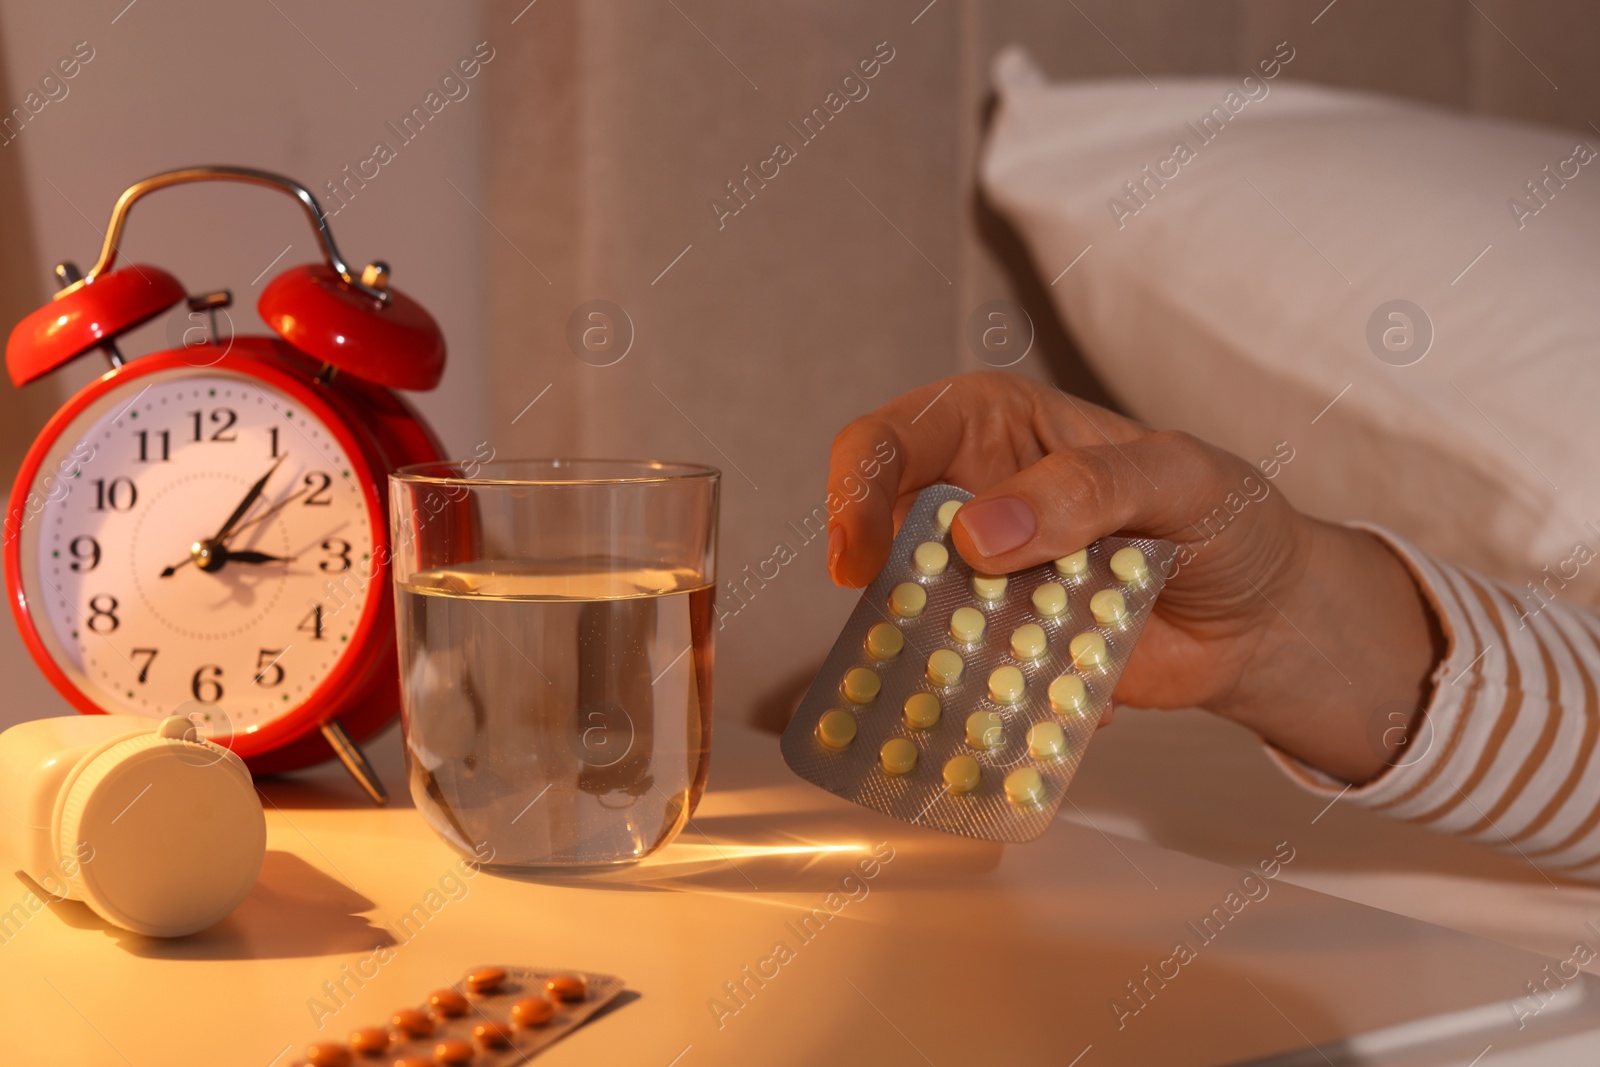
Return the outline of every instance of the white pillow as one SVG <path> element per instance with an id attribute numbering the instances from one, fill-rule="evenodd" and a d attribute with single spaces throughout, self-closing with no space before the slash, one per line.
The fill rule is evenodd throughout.
<path id="1" fill-rule="evenodd" d="M 1133 414 L 1158 426 L 1184 428 L 1256 461 L 1285 440 L 1295 452 L 1278 483 L 1298 506 L 1329 518 L 1376 520 L 1444 556 L 1518 583 L 1572 573 L 1575 541 L 1600 553 L 1600 188 L 1599 137 L 1466 116 L 1372 95 L 1264 79 L 1083 82 L 1050 86 L 1015 48 L 995 63 L 1001 102 L 980 168 L 986 193 L 1022 234 L 1063 318 L 1095 371 Z M 1369 320 L 1380 305 L 1401 298 L 1421 307 L 1435 332 L 1430 351 L 1414 365 L 1420 331 L 1406 353 L 1382 347 L 1405 342 L 1404 320 L 1381 320 L 1376 351 L 1368 341 Z M 1144 181 L 1142 204 L 1126 193 L 1129 181 Z M 1217 107 L 1205 142 L 1195 127 Z M 1186 141 L 1193 158 L 1174 158 L 1178 141 Z M 1543 202 L 1527 187 L 1543 180 Z"/>

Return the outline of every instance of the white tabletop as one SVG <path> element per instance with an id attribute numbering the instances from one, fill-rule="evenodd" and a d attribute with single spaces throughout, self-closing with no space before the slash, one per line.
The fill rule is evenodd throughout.
<path id="1" fill-rule="evenodd" d="M 0 943 L 0 1014 L 8 1063 L 287 1065 L 306 1042 L 377 1022 L 481 962 L 613 972 L 628 981 L 629 1000 L 551 1049 L 540 1064 L 958 1064 L 979 1063 L 1235 1063 L 1515 995 L 1545 962 L 1518 950 L 1398 917 L 1404 913 L 1564 957 L 1600 910 L 1594 890 L 1551 886 L 1524 865 L 1301 795 L 1272 772 L 1250 741 L 1199 715 L 1123 715 L 1095 741 L 1062 819 L 1038 842 L 1007 847 L 949 837 L 859 810 L 793 777 L 778 759 L 776 738 L 728 723 L 717 726 L 710 790 L 681 840 L 643 864 L 598 875 L 522 879 L 464 870 L 403 799 L 375 810 L 334 767 L 263 785 L 270 835 L 261 884 L 230 919 L 202 935 L 166 943 L 116 931 L 73 902 L 43 907 Z M 1549 1010 L 1518 1034 L 1502 1002 L 1496 1015 L 1452 1022 L 1494 1024 L 1415 1054 L 1365 1062 L 1469 1063 L 1491 1045 L 1481 1064 L 1593 1062 L 1600 1044 L 1589 1009 Z M 1262 900 L 1251 902 L 1208 944 L 1185 932 L 1284 843 L 1295 854 Z M 1125 988 L 1170 955 L 1180 936 L 1194 943 L 1196 957 L 1140 1004 Z M 404 788 L 394 735 L 374 747 L 390 786 Z M 0 905 L 23 900 L 27 885 L 10 877 Z M 1140 1011 L 1117 1017 L 1114 998 Z"/>

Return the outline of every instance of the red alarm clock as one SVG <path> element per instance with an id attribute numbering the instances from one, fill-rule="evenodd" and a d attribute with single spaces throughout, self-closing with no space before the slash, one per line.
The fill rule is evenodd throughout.
<path id="1" fill-rule="evenodd" d="M 242 167 L 196 167 L 158 175 L 127 188 L 115 205 L 98 263 L 82 278 L 70 263 L 56 268 L 65 287 L 12 330 L 5 355 L 11 380 L 19 387 L 97 348 L 112 368 L 69 400 L 49 421 L 23 461 L 6 513 L 4 566 L 13 612 L 29 651 L 56 688 L 81 712 L 167 716 L 188 703 L 206 735 L 241 755 L 256 774 L 290 770 L 337 756 L 377 802 L 387 794 L 357 745 L 395 717 L 399 700 L 387 522 L 386 473 L 397 466 L 442 458 L 437 440 L 415 410 L 391 389 L 431 390 L 442 376 L 446 349 L 439 326 L 421 306 L 388 284 L 388 267 L 375 261 L 355 276 L 342 260 L 319 204 L 309 190 L 281 176 Z M 290 267 L 264 288 L 257 309 L 276 336 L 215 337 L 215 313 L 232 299 L 226 291 L 189 297 L 175 277 L 152 265 L 113 267 L 128 212 L 136 200 L 160 188 L 198 181 L 236 181 L 274 188 L 297 198 L 318 234 L 324 262 Z M 116 337 L 186 301 L 200 334 L 177 348 L 123 361 Z"/>

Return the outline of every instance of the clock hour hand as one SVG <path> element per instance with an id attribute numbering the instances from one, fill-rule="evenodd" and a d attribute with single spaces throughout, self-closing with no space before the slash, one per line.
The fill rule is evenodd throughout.
<path id="1" fill-rule="evenodd" d="M 258 564 L 278 562 L 292 562 L 295 557 L 285 557 L 273 555 L 253 550 L 240 550 L 218 549 L 225 553 L 227 561 L 248 564 Z"/>
<path id="2" fill-rule="evenodd" d="M 230 562 L 252 565 L 277 562 L 290 562 L 296 557 L 282 557 L 254 550 L 230 551 L 224 543 L 215 540 L 195 543 L 191 548 L 190 558 L 182 562 L 192 562 L 202 570 L 209 573 L 217 571 Z M 183 563 L 163 569 L 162 577 L 170 577 Z"/>

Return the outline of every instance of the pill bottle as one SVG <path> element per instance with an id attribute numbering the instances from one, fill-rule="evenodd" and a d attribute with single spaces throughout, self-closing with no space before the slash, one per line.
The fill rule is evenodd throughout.
<path id="1" fill-rule="evenodd" d="M 205 929 L 228 915 L 253 887 L 263 863 L 266 836 L 264 814 L 246 766 L 232 752 L 201 737 L 189 719 L 175 715 L 160 721 L 125 715 L 83 715 L 29 721 L 0 732 L 0 856 L 56 898 L 80 900 L 111 924 L 146 935 L 176 937 Z"/>

